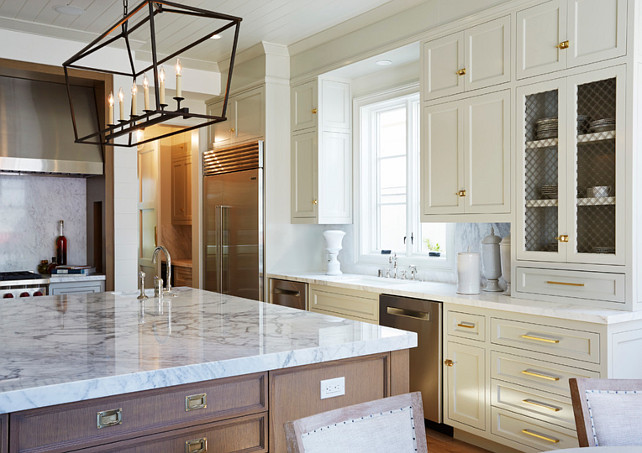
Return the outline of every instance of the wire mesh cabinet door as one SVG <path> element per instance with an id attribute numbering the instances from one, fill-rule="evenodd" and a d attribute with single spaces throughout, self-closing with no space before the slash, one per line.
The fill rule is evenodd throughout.
<path id="1" fill-rule="evenodd" d="M 567 243 L 566 190 L 565 179 L 567 162 L 566 153 L 567 146 L 566 111 L 566 79 L 558 79 L 518 88 L 517 136 L 518 160 L 518 172 L 516 177 L 518 201 L 516 208 L 518 225 L 517 244 L 517 258 L 523 260 L 562 262 L 566 261 Z"/>
<path id="2" fill-rule="evenodd" d="M 568 113 L 567 130 L 569 150 L 566 180 L 568 187 L 568 227 L 567 262 L 602 264 L 625 264 L 624 236 L 624 203 L 626 192 L 624 173 L 625 157 L 624 133 L 625 107 L 625 68 L 621 66 L 574 76 L 567 79 L 567 93 Z"/>

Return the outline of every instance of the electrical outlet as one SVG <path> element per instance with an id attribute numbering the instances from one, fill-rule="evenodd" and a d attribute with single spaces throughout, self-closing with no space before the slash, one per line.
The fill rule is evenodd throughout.
<path id="1" fill-rule="evenodd" d="M 336 378 L 324 380 L 320 382 L 320 398 L 323 399 L 335 397 L 345 395 L 345 376 Z"/>

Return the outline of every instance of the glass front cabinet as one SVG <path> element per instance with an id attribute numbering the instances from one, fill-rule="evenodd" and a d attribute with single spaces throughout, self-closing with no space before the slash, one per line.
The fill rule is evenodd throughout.
<path id="1" fill-rule="evenodd" d="M 625 265 L 624 234 L 625 203 L 624 154 L 625 68 L 621 66 L 520 87 L 518 91 L 518 113 L 517 142 L 519 154 L 518 184 L 520 201 L 517 207 L 517 259 L 528 261 Z"/>

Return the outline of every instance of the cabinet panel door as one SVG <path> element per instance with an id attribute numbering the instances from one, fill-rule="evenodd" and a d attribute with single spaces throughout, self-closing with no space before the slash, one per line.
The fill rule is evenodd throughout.
<path id="1" fill-rule="evenodd" d="M 568 67 L 575 66 L 601 60 L 626 55 L 626 16 L 627 4 L 626 0 L 570 0 L 568 8 L 568 38 L 570 42 L 570 46 L 568 50 Z"/>
<path id="2" fill-rule="evenodd" d="M 291 124 L 292 132 L 317 126 L 317 81 L 315 80 L 292 88 L 292 101 Z"/>
<path id="3" fill-rule="evenodd" d="M 318 172 L 317 171 L 317 140 L 316 131 L 295 135 L 292 137 L 291 159 L 291 183 L 292 197 L 291 216 L 294 218 L 316 218 L 318 202 L 317 185 Z"/>
<path id="4" fill-rule="evenodd" d="M 322 117 L 321 124 L 324 131 L 334 130 L 341 131 L 349 131 L 351 127 L 350 113 L 351 109 L 350 96 L 350 84 L 342 81 L 320 79 L 321 91 L 319 95 L 321 99 L 321 113 Z"/>
<path id="5" fill-rule="evenodd" d="M 569 50 L 560 50 L 557 46 L 566 39 L 566 0 L 555 0 L 524 10 L 517 13 L 517 74 L 518 79 L 563 69 L 566 67 L 566 56 Z"/>
<path id="6" fill-rule="evenodd" d="M 473 27 L 465 32 L 465 86 L 466 90 L 481 88 L 510 81 L 510 15 L 502 18 Z"/>
<path id="7" fill-rule="evenodd" d="M 228 105 L 226 113 L 227 121 L 219 122 L 212 125 L 209 130 L 208 143 L 208 149 L 212 148 L 214 144 L 222 144 L 227 145 L 232 138 L 232 129 L 234 129 L 234 121 L 235 115 L 233 106 L 234 102 L 228 102 Z M 222 107 L 223 103 L 219 102 L 208 108 L 210 113 L 214 115 L 220 115 L 222 112 Z"/>
<path id="8" fill-rule="evenodd" d="M 486 406 L 485 381 L 485 349 L 452 342 L 447 342 L 447 350 L 445 357 L 453 362 L 453 366 L 445 366 L 444 373 L 446 377 L 446 391 L 445 395 L 447 399 L 446 410 L 446 422 L 450 420 L 465 424 L 485 431 L 485 412 Z"/>
<path id="9" fill-rule="evenodd" d="M 510 213 L 510 90 L 505 90 L 501 92 L 475 97 L 464 102 L 464 137 L 466 174 L 465 179 L 466 195 L 464 199 L 466 204 L 465 213 Z"/>
<path id="10" fill-rule="evenodd" d="M 459 70 L 464 68 L 464 32 L 451 35 L 425 43 L 423 46 L 423 71 L 425 71 L 423 79 L 423 92 L 426 100 L 437 98 L 463 92 L 465 83 L 463 75 L 457 75 Z"/>
<path id="11" fill-rule="evenodd" d="M 352 157 L 349 133 L 329 132 L 323 131 L 321 135 L 321 141 L 320 146 L 323 151 L 319 157 L 319 168 L 318 173 L 319 181 L 319 196 L 318 203 L 319 223 L 351 223 L 352 163 Z"/>
<path id="12" fill-rule="evenodd" d="M 191 221 L 191 158 L 181 158 L 179 159 L 172 159 L 172 171 L 171 175 L 172 181 L 172 224 L 189 224 Z"/>
<path id="13" fill-rule="evenodd" d="M 462 197 L 458 196 L 457 192 L 464 189 L 463 150 L 463 125 L 462 110 L 459 103 L 450 103 L 434 106 L 425 107 L 422 120 L 421 181 L 422 188 L 421 193 L 422 215 L 437 214 L 450 214 L 463 213 L 465 206 Z"/>
<path id="14" fill-rule="evenodd" d="M 257 89 L 239 95 L 234 98 L 234 108 L 236 120 L 235 132 L 233 134 L 238 141 L 244 141 L 255 138 L 259 138 L 263 136 L 264 113 L 263 102 L 263 89 Z"/>

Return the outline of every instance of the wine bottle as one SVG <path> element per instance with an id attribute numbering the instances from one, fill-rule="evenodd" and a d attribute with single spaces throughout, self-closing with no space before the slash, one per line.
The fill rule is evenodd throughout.
<path id="1" fill-rule="evenodd" d="M 57 265 L 67 265 L 67 240 L 64 234 L 64 221 L 60 219 L 59 224 L 59 235 L 56 240 L 56 245 Z"/>

